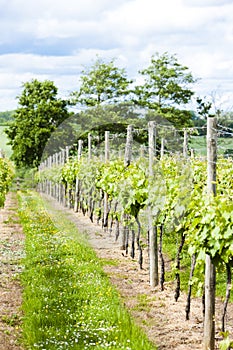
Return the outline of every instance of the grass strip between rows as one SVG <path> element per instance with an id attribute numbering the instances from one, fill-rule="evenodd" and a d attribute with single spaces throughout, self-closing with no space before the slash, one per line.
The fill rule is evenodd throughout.
<path id="1" fill-rule="evenodd" d="M 69 229 L 60 230 L 54 224 L 44 207 L 43 202 L 36 193 L 28 192 L 19 194 L 20 207 L 19 212 L 26 237 L 25 245 L 26 255 L 24 262 L 25 267 L 22 276 L 22 283 L 24 288 L 23 303 L 24 318 L 23 323 L 23 340 L 27 349 L 55 350 L 76 349 L 100 349 L 151 350 L 156 348 L 148 340 L 140 328 L 134 324 L 129 314 L 122 304 L 118 293 L 111 285 L 101 266 L 101 261 L 77 231 L 76 227 L 70 228 L 70 222 L 62 216 L 62 226 Z"/>

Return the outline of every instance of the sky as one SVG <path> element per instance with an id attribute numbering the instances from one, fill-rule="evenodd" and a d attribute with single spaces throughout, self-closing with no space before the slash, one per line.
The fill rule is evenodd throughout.
<path id="1" fill-rule="evenodd" d="M 0 0 L 0 111 L 12 110 L 18 107 L 17 97 L 22 93 L 23 83 L 36 79 L 41 80 L 52 80 L 58 88 L 60 97 L 67 98 L 72 91 L 78 90 L 82 71 L 94 63 L 97 55 L 107 61 L 114 58 L 116 66 L 126 69 L 128 77 L 135 81 L 139 79 L 138 71 L 147 67 L 153 54 L 166 52 L 177 55 L 178 62 L 188 67 L 194 77 L 199 79 L 193 88 L 197 96 L 211 98 L 218 109 L 233 110 L 233 0 L 227 0 L 73 0 L 41 0 L 37 1 L 19 0 Z"/>

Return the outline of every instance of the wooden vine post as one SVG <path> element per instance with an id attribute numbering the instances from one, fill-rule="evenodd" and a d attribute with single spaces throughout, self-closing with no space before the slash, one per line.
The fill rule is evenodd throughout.
<path id="1" fill-rule="evenodd" d="M 109 138 L 110 132 L 109 131 L 105 131 L 105 162 L 107 163 L 109 161 L 110 157 L 110 151 L 109 142 Z"/>
<path id="2" fill-rule="evenodd" d="M 90 165 L 92 158 L 92 134 L 90 133 L 88 133 L 88 159 Z M 91 219 L 92 213 L 92 189 L 89 189 L 88 198 L 88 214 Z"/>
<path id="3" fill-rule="evenodd" d="M 92 137 L 91 133 L 88 133 L 88 160 L 91 160 L 92 156 Z"/>
<path id="4" fill-rule="evenodd" d="M 69 184 L 68 186 L 67 184 L 67 191 L 66 195 L 67 195 L 66 205 L 70 210 L 71 206 L 71 193 L 72 189 Z M 66 146 L 65 151 L 65 161 L 68 162 L 69 158 L 70 148 L 69 146 Z"/>
<path id="5" fill-rule="evenodd" d="M 132 158 L 132 154 L 133 138 L 133 131 L 134 129 L 132 125 L 128 125 L 127 130 L 127 136 L 125 148 L 125 154 L 124 163 L 125 167 L 129 166 L 131 162 Z M 124 225 L 121 236 L 120 247 L 121 250 L 125 250 L 126 248 L 126 228 Z"/>
<path id="6" fill-rule="evenodd" d="M 131 162 L 132 154 L 133 136 L 133 127 L 132 125 L 128 125 L 127 130 L 127 136 L 125 150 L 125 158 L 124 160 L 125 166 L 129 166 Z"/>
<path id="7" fill-rule="evenodd" d="M 61 197 L 61 202 L 63 205 L 64 207 L 66 204 L 66 190 L 65 185 L 62 184 Z M 65 149 L 62 149 L 61 154 L 61 165 L 64 165 L 65 163 Z"/>
<path id="8" fill-rule="evenodd" d="M 156 228 L 153 222 L 153 215 L 149 204 L 148 210 L 148 214 L 149 236 L 149 255 L 150 265 L 149 263 L 150 269 L 150 284 L 152 288 L 158 285 L 159 281 L 158 270 L 158 253 L 157 232 Z M 156 148 L 156 122 L 152 121 L 148 123 L 148 132 L 149 154 L 149 181 L 151 182 L 153 181 L 154 169 L 153 170 Z"/>
<path id="9" fill-rule="evenodd" d="M 79 179 L 80 178 L 76 177 L 75 188 L 75 195 L 74 208 L 74 212 L 77 212 L 78 211 L 79 199 L 80 183 Z M 80 161 L 82 153 L 82 150 L 83 142 L 84 141 L 80 140 L 78 142 L 78 152 L 77 157 L 78 161 Z"/>
<path id="10" fill-rule="evenodd" d="M 104 212 L 103 223 L 103 227 L 107 227 L 108 225 L 108 216 L 109 212 L 108 205 L 108 197 L 107 193 L 104 193 Z M 109 163 L 108 162 L 110 158 L 109 141 L 109 131 L 105 131 L 105 163 Z"/>
<path id="11" fill-rule="evenodd" d="M 52 194 L 52 183 L 50 179 L 48 182 L 48 195 L 51 196 Z M 50 155 L 48 159 L 48 166 L 50 170 L 52 167 L 52 156 Z"/>
<path id="12" fill-rule="evenodd" d="M 165 144 L 165 140 L 162 136 L 161 141 L 160 157 L 162 159 L 164 156 Z"/>
<path id="13" fill-rule="evenodd" d="M 54 186 L 55 191 L 54 196 L 57 201 L 58 199 L 58 183 L 56 182 Z M 55 161 L 55 165 L 57 168 L 58 164 L 58 153 L 55 153 L 54 157 Z"/>
<path id="14" fill-rule="evenodd" d="M 215 267 L 210 256 L 206 254 L 205 269 L 205 305 L 204 328 L 204 333 L 203 350 L 214 350 L 215 346 L 215 299 L 216 277 Z M 216 173 L 217 151 L 217 134 L 216 130 L 217 126 L 217 121 L 216 117 L 208 117 L 207 122 L 207 186 L 208 192 L 210 196 L 216 195 Z"/>
<path id="15" fill-rule="evenodd" d="M 184 133 L 183 148 L 183 154 L 184 158 L 187 158 L 188 154 L 188 133 L 187 129 L 184 129 Z"/>
<path id="16" fill-rule="evenodd" d="M 58 194 L 58 199 L 59 203 L 62 203 L 63 199 L 63 184 L 61 183 L 59 183 Z M 59 152 L 58 161 L 58 165 L 62 165 L 62 151 Z"/>

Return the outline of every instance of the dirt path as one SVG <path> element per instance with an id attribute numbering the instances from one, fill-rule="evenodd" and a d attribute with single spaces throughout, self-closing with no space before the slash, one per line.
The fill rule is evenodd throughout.
<path id="1" fill-rule="evenodd" d="M 96 224 L 91 223 L 88 217 L 84 217 L 82 214 L 72 212 L 72 210 L 65 209 L 52 200 L 47 198 L 53 207 L 66 213 L 69 219 L 75 223 L 80 231 L 85 233 L 90 243 L 96 251 L 99 257 L 109 260 L 115 260 L 116 264 L 107 264 L 104 269 L 109 275 L 113 284 L 117 287 L 124 300 L 124 302 L 137 322 L 145 331 L 150 339 L 157 345 L 159 350 L 195 350 L 202 349 L 203 326 L 202 319 L 202 305 L 200 299 L 192 299 L 190 320 L 186 322 L 185 317 L 186 295 L 182 293 L 177 303 L 174 299 L 174 287 L 173 283 L 165 283 L 165 289 L 162 293 L 159 288 L 152 289 L 149 285 L 148 260 L 148 252 L 144 249 L 144 268 L 140 271 L 137 261 L 125 255 L 123 251 L 119 249 L 119 243 L 115 241 L 115 236 L 105 232 Z M 222 311 L 222 302 L 217 301 L 216 308 L 216 345 L 219 339 L 220 323 Z M 233 335 L 233 304 L 228 307 L 227 328 Z M 218 344 L 215 348 L 218 349 Z"/>
<path id="2" fill-rule="evenodd" d="M 23 254 L 23 241 L 24 237 L 22 233 L 22 229 L 18 221 L 17 212 L 17 204 L 16 195 L 13 193 L 9 193 L 6 200 L 5 207 L 0 210 L 0 350 L 19 350 L 24 349 L 19 345 L 20 331 L 20 320 L 22 315 L 20 310 L 21 304 L 21 287 L 19 281 L 18 275 L 21 271 L 20 260 Z"/>

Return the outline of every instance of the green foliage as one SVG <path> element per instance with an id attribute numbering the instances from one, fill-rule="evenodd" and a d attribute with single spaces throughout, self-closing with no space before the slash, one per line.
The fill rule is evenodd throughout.
<path id="1" fill-rule="evenodd" d="M 4 158 L 0 158 L 0 208 L 4 206 L 5 198 L 7 193 L 9 189 L 9 187 L 13 179 L 14 175 L 14 170 L 13 165 L 8 159 Z"/>
<path id="2" fill-rule="evenodd" d="M 86 202 L 88 201 L 88 197 L 91 193 L 92 198 L 95 199 L 99 198 L 100 194 L 100 190 L 108 194 L 109 200 L 116 199 L 118 200 L 121 208 L 119 215 L 128 214 L 135 218 L 138 216 L 139 212 L 144 206 L 148 197 L 147 186 L 147 176 L 142 166 L 138 163 L 131 164 L 127 168 L 124 164 L 124 162 L 119 160 L 115 161 L 111 161 L 105 164 L 96 160 L 89 161 L 84 159 L 80 161 L 70 159 L 63 167 L 61 171 L 61 178 L 63 183 L 70 187 L 75 183 L 77 177 L 81 182 L 82 194 L 85 198 Z"/>
<path id="3" fill-rule="evenodd" d="M 156 225 L 161 224 L 173 225 L 182 218 L 186 209 L 189 199 L 192 179 L 190 169 L 190 162 L 185 163 L 185 160 L 178 157 L 171 157 L 163 157 L 154 167 L 154 175 L 149 181 L 149 188 L 148 190 L 149 194 L 148 204 L 149 204 L 154 217 L 154 222 Z"/>
<path id="4" fill-rule="evenodd" d="M 188 67 L 181 65 L 178 61 L 175 55 L 169 55 L 167 52 L 161 55 L 157 54 L 152 56 L 151 63 L 148 68 L 140 71 L 140 72 L 145 78 L 145 82 L 141 85 L 136 87 L 134 92 L 136 96 L 136 103 L 142 106 L 144 106 L 156 112 L 157 114 L 162 115 L 177 126 L 186 126 L 191 124 L 192 113 L 186 110 L 182 110 L 180 106 L 187 105 L 194 94 L 190 87 L 195 81 L 192 75 L 188 70 Z"/>
<path id="5" fill-rule="evenodd" d="M 102 192 L 107 193 L 109 200 L 113 200 L 118 203 L 117 211 L 114 215 L 119 218 L 127 214 L 130 219 L 136 219 L 147 204 L 152 213 L 155 225 L 163 225 L 166 235 L 171 235 L 174 242 L 179 242 L 182 236 L 185 235 L 185 246 L 183 250 L 191 256 L 195 253 L 200 272 L 203 267 L 203 263 L 206 253 L 210 255 L 219 270 L 226 264 L 233 265 L 233 242 L 232 238 L 233 224 L 232 213 L 233 209 L 232 198 L 233 200 L 232 160 L 218 159 L 218 181 L 217 185 L 218 195 L 214 197 L 207 195 L 206 161 L 195 159 L 181 159 L 177 157 L 165 157 L 155 162 L 154 175 L 150 178 L 146 170 L 148 166 L 147 162 L 141 160 L 126 167 L 122 160 L 114 160 L 104 164 L 95 159 L 90 161 L 83 159 L 79 162 L 71 159 L 62 169 L 62 182 L 72 189 L 77 177 L 80 181 L 80 188 L 82 199 L 88 209 L 91 196 L 95 203 L 96 210 L 102 210 L 98 206 Z M 193 282 L 200 285 L 203 274 L 198 273 Z"/>
<path id="6" fill-rule="evenodd" d="M 51 168 L 46 168 L 35 173 L 35 183 L 42 182 L 47 179 L 53 183 L 61 183 L 62 181 L 61 168 L 63 167 L 59 166 L 54 166 Z"/>
<path id="7" fill-rule="evenodd" d="M 44 209 L 43 202 L 33 193 L 21 194 L 20 206 L 20 216 L 26 236 L 25 250 L 26 248 L 25 268 L 21 278 L 24 287 L 23 306 L 24 313 L 23 328 L 23 334 L 24 344 L 31 349 L 62 350 L 67 349 L 94 349 L 141 350 L 151 350 L 156 348 L 147 339 L 143 332 L 132 321 L 128 313 L 123 306 L 117 292 L 111 285 L 108 278 L 102 270 L 102 263 L 77 230 L 75 226 L 65 216 L 50 210 L 48 214 Z M 62 228 L 58 229 L 62 221 Z"/>
<path id="8" fill-rule="evenodd" d="M 135 109 L 133 105 L 129 103 L 119 103 L 121 104 L 107 105 L 99 105 L 94 107 L 78 113 L 73 119 L 75 119 L 74 128 L 78 129 L 77 130 L 77 139 L 82 139 L 84 142 L 84 147 L 86 146 L 88 133 L 91 132 L 92 136 L 92 144 L 96 146 L 104 142 L 105 132 L 107 129 L 112 134 L 125 135 L 127 125 L 132 124 L 136 127 L 141 127 L 144 125 L 145 121 Z"/>
<path id="9" fill-rule="evenodd" d="M 197 111 L 199 115 L 200 115 L 202 119 L 206 120 L 209 115 L 210 117 L 210 111 L 212 107 L 212 103 L 209 101 L 207 101 L 199 97 L 197 99 L 196 97 L 197 107 Z"/>
<path id="10" fill-rule="evenodd" d="M 224 339 L 220 342 L 219 346 L 220 350 L 228 350 L 233 349 L 233 341 L 230 337 L 229 332 L 222 332 L 221 335 L 222 335 Z"/>
<path id="11" fill-rule="evenodd" d="M 207 195 L 203 179 L 200 179 L 200 172 L 196 172 L 194 189 L 191 196 L 186 218 L 184 222 L 184 227 L 189 237 L 188 241 L 190 245 L 189 249 L 191 254 L 195 253 L 202 258 L 205 254 L 209 254 L 212 258 L 216 266 L 228 263 L 231 265 L 233 262 L 233 247 L 232 234 L 233 222 L 231 212 L 232 214 L 232 200 L 233 196 L 232 185 L 232 161 L 223 159 L 218 161 L 218 178 L 217 185 L 218 193 L 215 197 Z"/>
<path id="12" fill-rule="evenodd" d="M 218 116 L 218 123 L 227 128 L 232 129 L 233 127 L 233 112 L 231 111 L 227 111 L 225 112 L 221 111 L 221 112 Z M 229 135 L 227 132 L 224 136 L 228 138 L 230 141 L 231 137 L 231 130 L 229 130 Z M 230 147 L 229 148 L 230 150 Z"/>
<path id="13" fill-rule="evenodd" d="M 15 174 L 15 178 L 16 180 L 14 184 L 15 186 L 17 185 L 17 189 L 23 190 L 24 189 L 32 189 L 36 187 L 37 181 L 36 177 L 37 173 L 37 168 L 33 168 L 26 167 L 22 168 L 16 168 Z M 17 183 L 17 181 L 18 182 L 18 186 Z"/>
<path id="14" fill-rule="evenodd" d="M 111 200 L 115 198 L 118 198 L 120 192 L 121 182 L 124 181 L 126 168 L 123 161 L 121 160 L 115 160 L 117 161 L 112 161 L 105 164 L 103 164 L 101 175 L 97 181 L 96 180 L 96 184 L 97 188 L 101 189 L 108 194 L 109 200 Z"/>
<path id="15" fill-rule="evenodd" d="M 122 211 L 119 215 L 126 214 L 136 218 L 145 205 L 149 205 L 154 217 L 154 221 L 156 225 L 162 224 L 168 227 L 175 227 L 178 235 L 180 231 L 186 234 L 190 254 L 197 254 L 201 259 L 206 253 L 210 254 L 216 264 L 231 263 L 233 255 L 233 246 L 232 237 L 233 223 L 231 214 L 233 209 L 232 199 L 233 195 L 232 190 L 233 186 L 232 181 L 231 161 L 225 161 L 219 165 L 218 174 L 218 188 L 221 194 L 213 198 L 206 195 L 206 189 L 205 162 L 194 159 L 186 162 L 178 158 L 165 157 L 156 164 L 153 178 L 149 180 L 145 164 L 133 163 L 126 168 L 122 160 L 111 161 L 105 164 L 95 160 L 90 161 L 83 159 L 79 161 L 71 159 L 62 167 L 60 179 L 71 188 L 74 184 L 77 177 L 81 182 L 83 195 L 88 197 L 90 193 L 97 198 L 100 190 L 108 194 L 109 200 L 116 199 L 119 203 Z M 50 179 L 55 178 L 55 167 Z"/>
<path id="16" fill-rule="evenodd" d="M 139 212 L 145 205 L 146 201 L 148 197 L 147 184 L 147 177 L 145 171 L 142 166 L 138 163 L 130 164 L 127 168 L 122 161 L 116 160 L 103 165 L 101 173 L 99 177 L 96 182 L 96 186 L 108 194 L 110 200 L 117 199 L 121 205 L 122 209 L 122 214 L 128 214 L 135 218 L 138 216 Z"/>
<path id="17" fill-rule="evenodd" d="M 82 71 L 81 81 L 81 85 L 79 91 L 72 93 L 73 102 L 74 104 L 79 103 L 84 106 L 91 107 L 99 105 L 105 102 L 111 103 L 119 101 L 123 97 L 124 100 L 126 96 L 129 92 L 128 87 L 131 82 L 127 79 L 125 69 L 121 69 L 115 66 L 114 60 L 105 63 L 102 59 L 98 58 L 94 64 L 89 68 Z"/>
<path id="18" fill-rule="evenodd" d="M 67 110 L 67 104 L 64 100 L 57 98 L 57 89 L 52 81 L 47 81 L 41 82 L 35 79 L 30 82 L 23 83 L 24 90 L 19 98 L 19 106 L 13 115 L 14 120 L 6 130 L 13 151 L 12 158 L 18 167 L 28 166 L 29 167 L 36 167 L 39 163 L 45 146 L 51 134 L 61 122 L 68 118 L 69 114 Z"/>

